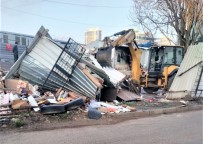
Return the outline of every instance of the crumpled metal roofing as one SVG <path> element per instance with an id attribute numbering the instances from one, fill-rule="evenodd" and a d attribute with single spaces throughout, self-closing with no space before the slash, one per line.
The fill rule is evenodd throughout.
<path id="1" fill-rule="evenodd" d="M 111 83 L 116 87 L 117 87 L 120 82 L 124 80 L 123 79 L 127 76 L 122 73 L 111 67 L 102 67 L 98 62 L 93 56 L 90 56 L 90 58 L 96 67 L 99 69 L 105 74 L 109 77 Z"/>
<path id="2" fill-rule="evenodd" d="M 42 86 L 44 85 L 45 88 L 54 91 L 56 88 L 63 87 L 68 90 L 75 91 L 81 94 L 88 96 L 95 96 L 97 89 L 97 88 L 86 76 L 80 69 L 76 67 L 73 73 L 72 74 L 72 69 L 75 61 L 75 59 L 66 54 L 67 56 L 65 57 L 70 57 L 70 59 L 68 60 L 63 59 L 61 66 L 63 69 L 68 68 L 64 70 L 68 73 L 66 74 L 65 74 L 60 71 L 55 73 L 45 85 L 44 84 L 51 71 L 62 51 L 62 49 L 55 44 L 49 39 L 43 36 L 40 40 L 30 53 L 23 60 L 19 70 L 20 78 L 21 79 L 27 80 L 33 84 L 36 84 Z M 69 74 L 73 75 L 69 78 Z"/>

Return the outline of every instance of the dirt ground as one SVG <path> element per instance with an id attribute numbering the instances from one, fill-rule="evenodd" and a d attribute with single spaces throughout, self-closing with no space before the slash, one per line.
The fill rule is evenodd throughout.
<path id="1" fill-rule="evenodd" d="M 79 127 L 87 125 L 89 123 L 91 123 L 91 125 L 113 124 L 127 120 L 132 119 L 134 119 L 134 116 L 129 115 L 129 114 L 125 116 L 125 113 L 114 114 L 110 113 L 104 114 L 101 119 L 97 120 L 93 120 L 88 118 L 87 113 L 85 110 L 85 107 L 81 107 L 67 112 L 62 114 L 46 115 L 40 114 L 42 113 L 35 113 L 34 111 L 28 110 L 15 111 L 11 117 L 14 116 L 13 118 L 9 118 L 8 121 L 4 121 L 4 123 L 0 122 L 0 131 L 31 131 L 36 130 L 53 129 L 58 128 L 75 127 Z M 128 105 L 132 107 L 135 107 L 137 111 L 142 110 L 148 110 L 166 108 L 174 107 L 178 107 L 182 105 L 179 101 L 175 101 L 166 103 L 158 102 L 158 99 L 153 99 L 149 98 L 148 101 L 141 101 L 123 102 L 119 103 L 123 105 Z M 202 104 L 202 101 L 191 101 L 186 105 L 197 105 Z M 130 113 L 132 112 L 127 112 Z"/>

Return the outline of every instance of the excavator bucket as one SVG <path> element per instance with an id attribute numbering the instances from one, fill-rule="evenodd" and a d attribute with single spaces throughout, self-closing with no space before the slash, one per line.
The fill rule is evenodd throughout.
<path id="1" fill-rule="evenodd" d="M 96 55 L 96 58 L 98 62 L 99 62 L 101 66 L 112 66 L 111 61 L 112 48 L 110 47 L 105 47 L 107 48 L 99 49 Z"/>

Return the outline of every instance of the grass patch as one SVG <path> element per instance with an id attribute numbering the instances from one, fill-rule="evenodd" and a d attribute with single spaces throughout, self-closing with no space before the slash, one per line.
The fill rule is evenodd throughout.
<path id="1" fill-rule="evenodd" d="M 26 122 L 21 118 L 17 119 L 15 122 L 15 126 L 18 127 L 18 128 L 23 126 L 26 125 Z"/>
<path id="2" fill-rule="evenodd" d="M 75 113 L 74 111 L 70 111 L 63 113 L 59 114 L 47 115 L 48 119 L 51 120 L 55 120 L 59 121 L 64 120 L 71 120 L 73 116 Z"/>
<path id="3" fill-rule="evenodd" d="M 70 119 L 72 117 L 72 113 L 70 112 L 71 113 L 67 113 L 59 114 L 58 116 L 60 120 Z"/>
<path id="4" fill-rule="evenodd" d="M 130 106 L 133 106 L 131 107 L 135 106 L 135 103 L 137 102 L 132 101 L 130 102 L 122 102 L 122 104 Z"/>

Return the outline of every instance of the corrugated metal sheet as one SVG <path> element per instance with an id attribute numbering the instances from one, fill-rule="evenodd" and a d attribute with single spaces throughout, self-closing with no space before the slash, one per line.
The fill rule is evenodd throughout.
<path id="1" fill-rule="evenodd" d="M 111 83 L 109 76 L 108 76 L 102 68 L 103 67 L 99 68 L 85 59 L 83 57 L 81 60 L 81 64 L 82 63 L 86 64 L 89 69 L 91 69 L 92 73 L 93 72 L 102 78 L 109 83 Z"/>
<path id="2" fill-rule="evenodd" d="M 200 96 L 202 97 L 203 95 L 203 72 L 201 75 L 201 79 L 198 87 L 196 95 L 197 97 Z"/>
<path id="3" fill-rule="evenodd" d="M 26 45 L 22 45 L 22 40 L 21 41 L 20 43 L 19 41 L 18 47 L 18 51 L 19 57 L 21 56 L 23 52 L 27 49 L 28 46 L 29 48 L 29 43 L 30 45 L 32 41 L 34 37 L 34 36 L 23 34 L 11 32 L 4 31 L 0 31 L 0 68 L 3 68 L 5 71 L 9 70 L 14 63 L 14 58 L 12 50 L 10 51 L 9 52 L 6 48 L 6 44 L 11 44 L 13 49 L 15 41 L 15 37 L 17 36 L 22 39 L 25 38 L 26 40 Z M 65 47 L 63 46 L 67 43 L 66 42 L 58 40 L 56 40 L 54 41 L 60 45 L 60 46 Z M 3 35 L 7 35 L 8 37 L 8 43 L 3 43 Z"/>
<path id="4" fill-rule="evenodd" d="M 127 76 L 122 73 L 118 71 L 111 67 L 104 67 L 102 68 L 109 77 L 111 82 L 115 85 L 113 86 L 118 86 L 118 84 Z"/>
<path id="5" fill-rule="evenodd" d="M 96 85 L 78 68 L 76 67 L 72 74 L 72 70 L 76 60 L 68 54 L 66 53 L 62 53 L 62 49 L 46 37 L 42 37 L 30 53 L 23 60 L 19 70 L 20 78 L 21 79 L 28 80 L 30 83 L 40 85 L 38 86 L 43 86 L 47 89 L 52 90 L 56 90 L 56 88 L 62 87 L 69 90 L 79 93 L 88 97 L 93 97 L 96 95 L 97 89 Z M 57 60 L 60 60 L 60 64 L 59 62 L 58 65 L 61 68 L 57 70 L 59 71 L 53 69 L 53 68 L 56 64 Z M 49 76 L 52 70 L 54 70 L 54 71 L 53 75 Z M 48 82 L 46 77 L 49 77 L 49 78 Z M 69 75 L 71 75 L 70 79 Z"/>
<path id="6" fill-rule="evenodd" d="M 19 58 L 10 69 L 8 73 L 6 74 L 5 79 L 8 79 L 13 77 L 18 70 L 21 64 L 21 63 L 27 54 L 28 53 L 33 49 L 42 36 L 45 36 L 50 37 L 49 33 L 48 35 L 48 30 L 46 29 L 42 26 L 41 26 L 34 38 L 32 42 L 28 47 L 26 51 L 23 52 Z"/>
<path id="7" fill-rule="evenodd" d="M 202 67 L 203 55 L 203 43 L 199 43 L 198 45 L 193 45 L 188 48 L 187 53 L 186 53 L 178 71 L 178 72 L 173 82 L 169 91 L 168 98 L 180 98 L 184 97 L 188 94 L 190 95 L 194 95 L 193 93 L 197 86 L 201 74 L 200 73 Z M 202 79 L 200 82 L 201 85 L 202 81 Z M 203 94 L 201 95 L 202 97 L 203 95 Z"/>
<path id="8" fill-rule="evenodd" d="M 42 26 L 37 34 L 32 43 L 29 47 L 26 53 L 24 52 L 17 62 L 12 66 L 11 70 L 7 73 L 6 78 L 10 78 L 16 73 L 20 74 L 20 79 L 29 81 L 32 84 L 36 84 L 43 88 L 54 92 L 57 88 L 61 88 L 73 91 L 85 96 L 90 97 L 95 97 L 98 92 L 98 88 L 76 65 L 80 60 L 85 51 L 86 50 L 77 43 L 70 38 L 65 47 L 63 48 L 58 45 L 51 39 L 45 36 L 47 32 Z M 71 53 L 74 57 L 70 55 Z"/>
<path id="9" fill-rule="evenodd" d="M 93 56 L 90 56 L 90 58 L 96 67 L 105 74 L 108 75 L 109 78 L 111 83 L 115 86 L 113 87 L 117 87 L 120 82 L 126 77 L 126 75 L 111 67 L 102 67 L 98 62 Z M 98 72 L 97 74 L 99 74 Z"/>
<path id="10" fill-rule="evenodd" d="M 203 64 L 202 62 L 201 69 L 199 69 L 198 76 L 197 77 L 199 78 L 195 84 L 194 84 L 192 92 L 192 96 L 200 97 L 201 96 L 202 98 L 203 94 Z"/>

